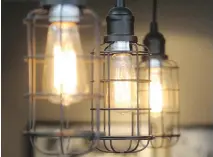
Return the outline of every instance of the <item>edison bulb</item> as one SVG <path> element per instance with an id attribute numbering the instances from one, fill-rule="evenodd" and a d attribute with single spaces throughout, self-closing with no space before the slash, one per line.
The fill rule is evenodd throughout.
<path id="1" fill-rule="evenodd" d="M 87 74 L 86 66 L 82 58 L 83 53 L 78 27 L 76 23 L 76 19 L 69 19 L 64 16 L 61 16 L 65 18 L 62 22 L 58 22 L 57 17 L 53 17 L 52 22 L 48 29 L 47 43 L 46 48 L 46 54 L 45 52 L 46 58 L 44 67 L 43 82 L 43 87 L 46 92 L 51 94 L 49 101 L 53 103 L 59 104 L 63 103 L 65 105 L 69 105 L 78 102 L 82 100 L 84 95 L 88 93 Z M 74 6 L 64 6 L 64 8 L 60 5 L 53 9 L 52 14 L 56 14 L 60 10 L 64 11 L 64 14 L 67 14 L 66 9 L 73 9 Z"/>
<path id="2" fill-rule="evenodd" d="M 113 44 L 111 48 L 113 52 L 113 50 L 119 51 L 119 53 L 114 52 L 116 53 L 111 57 L 110 66 L 110 77 L 112 81 L 109 93 L 110 95 L 110 106 L 116 108 L 131 108 L 135 106 L 135 93 L 136 95 L 135 88 L 134 88 L 136 83 L 132 81 L 131 80 L 136 77 L 135 76 L 132 57 L 128 52 L 130 50 L 128 42 L 121 42 L 121 41 Z"/>
<path id="3" fill-rule="evenodd" d="M 162 111 L 163 107 L 163 91 L 161 81 L 161 69 L 160 60 L 156 59 L 151 59 L 150 62 L 150 77 L 151 81 L 149 87 L 149 97 L 151 112 L 156 113 L 160 113 Z"/>

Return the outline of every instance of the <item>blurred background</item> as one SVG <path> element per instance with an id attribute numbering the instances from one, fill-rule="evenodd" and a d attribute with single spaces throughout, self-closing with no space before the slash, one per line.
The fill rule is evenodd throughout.
<path id="1" fill-rule="evenodd" d="M 152 150 L 146 150 L 137 156 L 164 157 L 213 157 L 213 152 L 212 148 L 213 142 L 213 0 L 178 0 L 174 1 L 168 0 L 159 0 L 159 10 L 158 12 L 159 26 L 166 39 L 166 51 L 170 58 L 178 63 L 180 67 L 180 89 L 181 117 L 182 135 L 178 144 L 174 147 L 170 149 Z M 23 100 L 23 95 L 26 91 L 27 81 L 27 64 L 23 62 L 23 57 L 27 54 L 26 35 L 26 29 L 22 21 L 28 12 L 38 6 L 37 0 L 3 0 L 2 3 L 2 93 L 2 157 L 30 157 L 30 146 L 26 138 L 23 137 L 22 132 L 27 123 L 28 108 L 27 103 Z M 142 42 L 143 38 L 149 30 L 149 23 L 151 19 L 152 7 L 152 0 L 127 0 L 127 6 L 131 9 L 135 16 L 135 33 L 139 38 L 139 42 Z M 72 121 L 77 122 L 89 122 L 90 116 L 88 111 L 90 106 L 85 103 L 72 106 L 69 116 Z M 58 118 L 58 107 L 46 105 L 42 105 L 37 107 L 37 118 L 42 121 L 52 121 Z M 100 15 L 103 22 L 108 11 L 114 4 L 114 0 L 89 0 L 89 5 Z M 104 35 L 105 27 L 102 27 L 102 35 Z M 111 154 L 104 154 L 104 156 L 114 156 Z"/>

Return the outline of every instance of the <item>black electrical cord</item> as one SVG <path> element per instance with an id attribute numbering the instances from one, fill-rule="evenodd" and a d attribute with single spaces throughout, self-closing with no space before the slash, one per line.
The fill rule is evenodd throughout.
<path id="1" fill-rule="evenodd" d="M 150 25 L 150 31 L 153 33 L 159 32 L 158 31 L 157 16 L 157 0 L 153 0 L 152 16 L 152 21 Z"/>
<path id="2" fill-rule="evenodd" d="M 157 0 L 153 0 L 153 9 L 152 22 L 155 23 L 157 22 Z"/>
<path id="3" fill-rule="evenodd" d="M 117 0 L 116 3 L 116 7 L 125 7 L 125 0 Z"/>

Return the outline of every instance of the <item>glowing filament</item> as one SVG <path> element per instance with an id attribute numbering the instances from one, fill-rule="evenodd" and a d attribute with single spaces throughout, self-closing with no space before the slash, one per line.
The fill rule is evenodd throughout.
<path id="1" fill-rule="evenodd" d="M 54 87 L 57 93 L 59 94 L 63 94 L 67 95 L 72 94 L 76 94 L 77 90 L 77 70 L 76 53 L 71 49 L 66 49 L 62 50 L 60 46 L 55 46 L 54 49 Z"/>
<path id="2" fill-rule="evenodd" d="M 160 69 L 156 68 L 158 69 L 151 69 L 151 75 L 150 92 L 150 102 L 151 112 L 158 113 L 162 111 L 163 105 L 163 95 L 161 82 L 160 77 Z"/>

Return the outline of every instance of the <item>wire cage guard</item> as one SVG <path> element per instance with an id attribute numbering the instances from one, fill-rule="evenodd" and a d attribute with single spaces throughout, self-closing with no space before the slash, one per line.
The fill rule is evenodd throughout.
<path id="1" fill-rule="evenodd" d="M 112 45 L 113 47 L 114 42 L 107 45 L 104 50 L 100 52 L 104 59 L 104 62 L 102 62 L 103 73 L 101 79 L 101 85 L 103 93 L 105 93 L 104 97 L 104 101 L 102 106 L 100 106 L 100 114 L 102 122 L 101 132 L 103 132 L 103 136 L 100 136 L 100 141 L 101 145 L 97 146 L 97 149 L 102 152 L 115 153 L 134 153 L 139 152 L 145 149 L 153 138 L 151 130 L 151 123 L 150 112 L 151 108 L 149 106 L 143 107 L 140 104 L 141 99 L 140 94 L 140 88 L 145 84 L 150 84 L 150 78 L 142 79 L 140 76 L 140 59 L 143 55 L 149 57 L 149 52 L 145 52 L 138 49 L 145 46 L 135 43 L 130 43 L 131 50 L 127 51 L 119 51 L 111 50 Z M 131 60 L 134 62 L 130 66 L 130 71 L 127 69 L 123 69 L 126 71 L 122 71 L 123 66 L 119 59 L 113 61 L 113 57 L 116 55 L 127 55 L 131 56 Z M 120 130 L 115 126 L 119 126 L 119 121 L 115 122 L 115 118 L 116 114 L 120 120 L 124 119 L 125 131 Z M 124 87 L 127 83 L 132 87 L 132 93 L 127 92 L 129 91 L 119 91 L 120 88 L 124 90 L 128 90 L 128 86 Z M 124 95 L 120 97 L 120 101 L 116 102 L 115 98 L 116 94 Z M 114 74 L 119 71 L 119 67 L 124 74 L 119 76 Z M 125 147 L 119 148 L 117 143 L 126 143 Z M 91 108 L 91 111 L 94 112 L 97 108 Z M 131 94 L 130 99 L 126 98 Z M 116 67 L 118 71 L 114 73 L 112 71 L 116 71 Z M 126 105 L 125 102 L 131 103 Z M 128 74 L 129 71 L 134 72 Z M 125 74 L 127 75 L 130 77 L 125 77 Z M 115 88 L 116 84 L 118 89 Z M 118 93 L 114 90 L 118 90 Z M 124 131 L 124 134 L 120 133 Z M 126 96 L 125 92 L 128 94 Z M 121 104 L 119 107 L 119 102 Z M 122 103 L 122 99 L 124 100 Z M 143 146 L 143 142 L 145 143 Z"/>
<path id="2" fill-rule="evenodd" d="M 141 64 L 140 69 L 142 76 L 143 74 L 142 78 L 146 78 L 150 77 L 151 81 L 150 86 L 144 86 L 140 89 L 142 98 L 144 98 L 149 94 L 149 104 L 143 101 L 141 105 L 145 107 L 148 106 L 152 107 L 151 114 L 151 126 L 152 134 L 155 138 L 150 142 L 150 147 L 155 148 L 167 148 L 173 146 L 178 142 L 180 135 L 180 124 L 179 120 L 180 118 L 179 95 L 179 76 L 178 71 L 179 67 L 178 67 L 176 62 L 169 60 L 167 56 L 151 55 L 148 59 L 143 57 Z M 148 76 L 148 70 L 150 74 Z"/>
<path id="3" fill-rule="evenodd" d="M 64 104 L 68 101 L 65 101 L 66 97 L 66 90 L 60 89 L 58 93 L 53 90 L 46 89 L 44 79 L 51 81 L 53 74 L 49 75 L 44 78 L 45 73 L 43 73 L 46 66 L 49 66 L 49 63 L 56 60 L 57 56 L 54 54 L 50 55 L 45 52 L 49 48 L 43 48 L 46 42 L 48 45 L 48 39 L 51 34 L 50 29 L 52 23 L 49 20 L 49 14 L 51 10 L 51 7 L 41 7 L 28 13 L 27 17 L 23 20 L 27 27 L 28 53 L 24 60 L 28 63 L 29 81 L 28 87 L 30 91 L 24 95 L 29 104 L 29 128 L 23 133 L 29 136 L 31 143 L 36 150 L 47 155 L 66 155 L 64 156 L 81 155 L 85 154 L 96 148 L 100 134 L 99 125 L 100 127 L 99 108 L 100 102 L 103 97 L 100 93 L 99 88 L 99 79 L 98 74 L 100 73 L 98 68 L 102 58 L 99 55 L 100 38 L 99 29 L 99 20 L 96 14 L 91 10 L 85 7 L 80 9 L 80 21 L 76 22 L 79 32 L 84 32 L 83 29 L 92 28 L 92 32 L 94 39 L 92 42 L 90 50 L 83 52 L 82 54 L 76 54 L 76 63 L 85 62 L 87 68 L 89 66 L 89 72 L 88 76 L 86 75 L 88 90 L 85 92 L 72 94 L 71 102 L 80 98 L 83 101 L 91 101 L 91 105 L 95 107 L 95 112 L 93 112 L 93 117 L 91 130 L 73 130 L 68 118 L 70 105 Z M 58 111 L 60 111 L 58 122 L 58 129 L 51 131 L 37 131 L 36 127 L 38 119 L 36 115 L 36 107 L 44 105 L 49 105 L 50 109 L 56 104 L 58 104 Z M 68 151 L 63 144 L 63 141 L 68 139 L 72 140 L 72 138 L 78 138 L 89 139 L 90 143 L 87 149 L 79 151 Z M 57 138 L 60 144 L 60 150 L 49 151 L 39 147 L 36 143 L 36 139 L 43 137 Z M 52 28 L 57 30 L 61 33 L 58 36 L 56 35 L 57 44 L 62 48 L 66 39 L 66 30 L 64 30 L 64 25 L 61 14 L 58 16 L 52 18 L 61 19 Z M 72 77 L 74 77 L 73 71 L 68 71 L 63 75 L 63 70 L 67 68 L 63 66 L 59 73 L 62 71 L 62 76 L 71 74 Z M 95 52 L 89 53 L 93 50 L 95 46 Z M 79 38 L 83 39 L 79 34 Z M 56 68 L 52 64 L 52 68 Z M 47 111 L 47 114 L 52 111 Z M 76 44 L 76 41 L 72 41 Z M 54 101 L 49 101 L 54 99 Z"/>
<path id="4" fill-rule="evenodd" d="M 178 142 L 180 135 L 180 128 L 179 119 L 180 115 L 179 98 L 179 68 L 176 62 L 169 59 L 165 52 L 165 48 L 166 40 L 161 32 L 159 32 L 157 20 L 157 0 L 153 0 L 152 13 L 152 20 L 150 24 L 150 30 L 143 40 L 143 44 L 147 46 L 151 52 L 149 58 L 144 57 L 142 58 L 140 70 L 141 70 L 142 78 L 151 78 L 151 83 L 147 86 L 143 86 L 141 89 L 141 96 L 145 98 L 149 94 L 149 106 L 152 108 L 151 113 L 151 117 L 152 135 L 156 138 L 150 142 L 152 148 L 165 148 L 170 147 L 174 145 Z M 141 102 L 143 106 L 148 106 L 146 102 Z"/>

